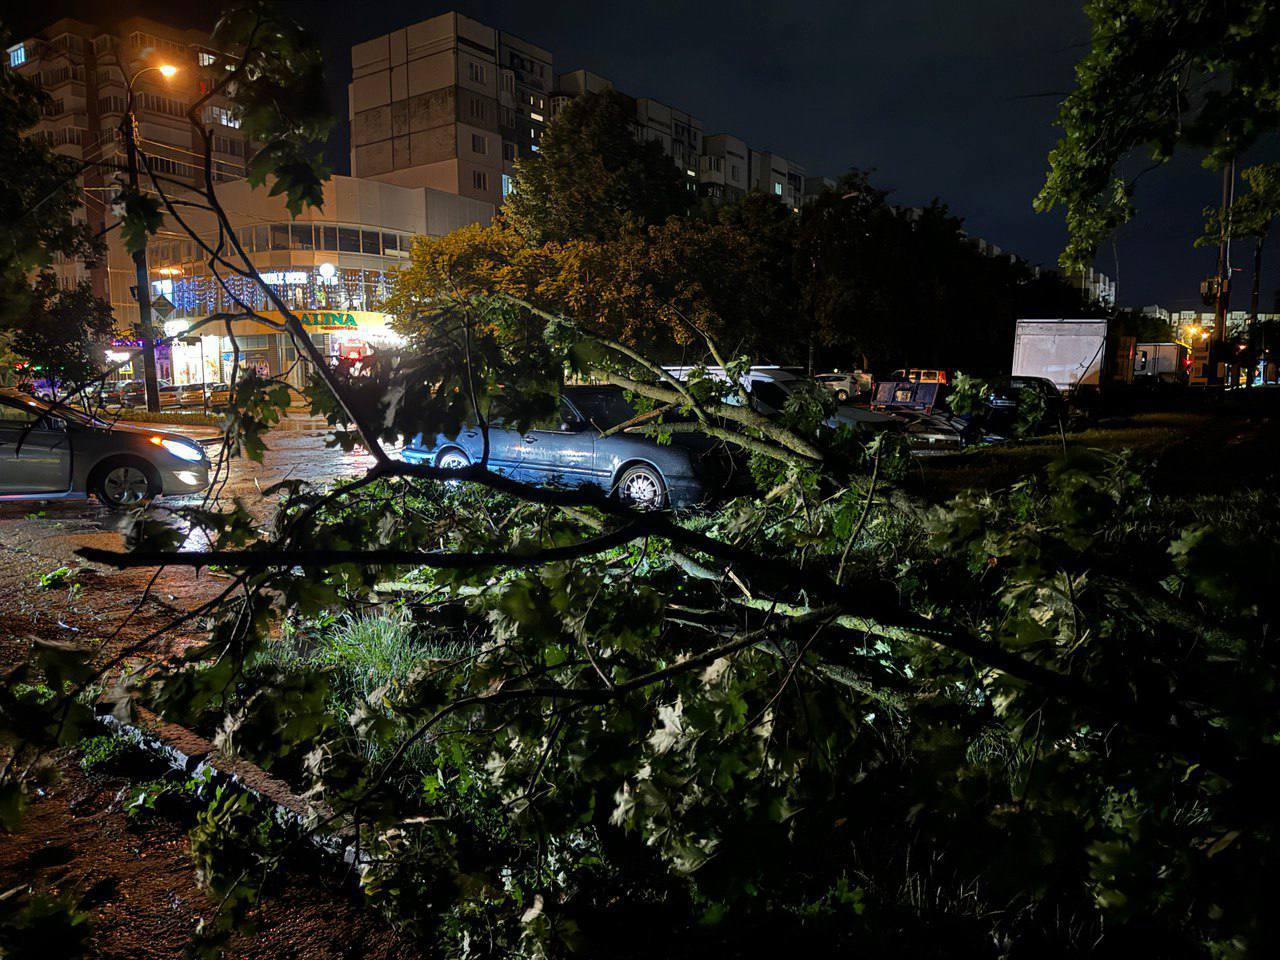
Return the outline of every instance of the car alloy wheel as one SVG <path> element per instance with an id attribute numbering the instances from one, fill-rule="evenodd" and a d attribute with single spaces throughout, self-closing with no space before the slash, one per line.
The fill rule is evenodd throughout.
<path id="1" fill-rule="evenodd" d="M 638 509 L 651 510 L 660 509 L 664 503 L 665 496 L 661 478 L 653 469 L 645 466 L 634 466 L 624 472 L 617 484 L 617 495 L 622 502 Z"/>
<path id="2" fill-rule="evenodd" d="M 135 466 L 123 464 L 111 469 L 104 475 L 101 484 L 101 492 L 109 504 L 116 506 L 129 506 L 141 503 L 147 499 L 150 493 L 150 482 L 144 471 Z"/>
<path id="3" fill-rule="evenodd" d="M 455 449 L 449 449 L 442 453 L 437 459 L 436 464 L 437 468 L 444 469 L 462 469 L 470 466 L 470 461 L 466 454 L 459 450 Z"/>

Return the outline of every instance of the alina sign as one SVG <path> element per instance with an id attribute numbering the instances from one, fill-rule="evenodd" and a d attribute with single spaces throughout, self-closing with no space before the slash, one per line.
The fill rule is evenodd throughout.
<path id="1" fill-rule="evenodd" d="M 297 315 L 305 327 L 327 330 L 340 329 L 357 329 L 359 325 L 354 315 L 350 312 L 300 311 Z"/>

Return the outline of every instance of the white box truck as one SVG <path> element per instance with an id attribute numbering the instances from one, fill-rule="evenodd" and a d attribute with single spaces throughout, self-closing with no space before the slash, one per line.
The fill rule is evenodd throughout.
<path id="1" fill-rule="evenodd" d="M 1111 370 L 1122 371 L 1121 378 L 1128 380 L 1131 374 L 1133 342 L 1130 337 L 1116 343 L 1109 336 L 1109 321 L 1105 319 L 1019 319 L 1016 325 L 1012 369 L 1012 375 L 1050 379 L 1064 394 L 1082 387 L 1098 387 L 1111 378 Z M 1129 356 L 1126 364 L 1120 356 L 1122 352 Z"/>
<path id="2" fill-rule="evenodd" d="M 1147 378 L 1154 378 L 1162 382 L 1179 382 L 1186 380 L 1190 364 L 1190 359 L 1187 347 L 1181 343 L 1171 342 L 1138 342 L 1135 347 L 1134 370 L 1134 379 Z"/>

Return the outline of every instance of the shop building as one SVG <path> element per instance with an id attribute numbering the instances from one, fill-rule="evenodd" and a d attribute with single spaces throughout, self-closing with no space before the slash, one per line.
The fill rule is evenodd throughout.
<path id="1" fill-rule="evenodd" d="M 364 357 L 396 343 L 384 306 L 396 274 L 407 266 L 414 236 L 441 236 L 468 224 L 490 222 L 495 211 L 492 204 L 428 188 L 408 188 L 382 182 L 335 176 L 325 184 L 324 205 L 291 218 L 282 198 L 239 181 L 219 185 L 218 195 L 240 242 L 261 276 L 301 320 L 325 356 Z M 242 303 L 271 322 L 283 319 L 257 282 L 222 268 L 215 278 L 203 248 L 168 219 L 148 248 L 152 295 L 159 306 L 155 322 L 172 341 L 157 349 L 158 377 L 176 384 L 230 382 L 234 345 L 239 348 L 241 366 L 300 385 L 306 380 L 290 338 L 265 323 L 243 318 L 216 328 L 198 323 L 212 314 L 243 311 Z M 109 247 L 110 280 L 127 295 L 132 278 L 132 261 L 117 238 Z M 217 244 L 217 230 L 211 214 L 193 211 L 190 225 L 205 242 Z M 123 339 L 114 343 L 109 359 L 122 360 L 138 345 Z M 133 364 L 120 369 L 119 379 L 134 379 Z"/>

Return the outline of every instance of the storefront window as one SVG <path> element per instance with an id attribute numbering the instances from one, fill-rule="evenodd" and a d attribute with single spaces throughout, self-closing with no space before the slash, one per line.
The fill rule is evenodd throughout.
<path id="1" fill-rule="evenodd" d="M 355 228 L 338 228 L 339 251 L 344 252 L 360 253 L 360 231 Z"/>
<path id="2" fill-rule="evenodd" d="M 289 233 L 289 224 L 273 224 L 270 226 L 271 242 L 270 250 L 288 250 L 290 246 Z"/>
<path id="3" fill-rule="evenodd" d="M 380 244 L 380 235 L 378 231 L 363 230 L 362 233 L 362 252 L 366 254 L 380 255 L 381 251 Z"/>
<path id="4" fill-rule="evenodd" d="M 337 236 L 337 228 L 333 226 L 325 226 L 322 228 L 317 228 L 317 234 L 322 232 L 321 245 L 322 249 L 328 251 L 336 251 L 339 249 Z"/>
<path id="5" fill-rule="evenodd" d="M 260 252 L 270 250 L 269 235 L 267 226 L 257 226 L 253 228 L 254 232 L 254 249 Z"/>
<path id="6" fill-rule="evenodd" d="M 309 250 L 314 249 L 313 225 L 309 223 L 293 223 L 291 227 L 292 249 Z"/>

